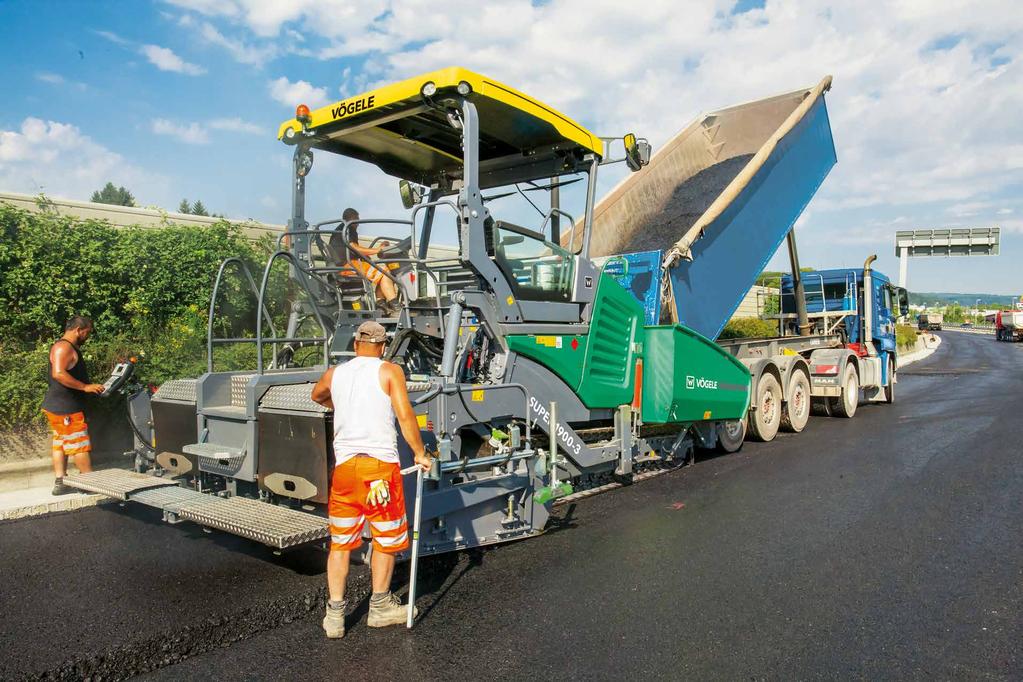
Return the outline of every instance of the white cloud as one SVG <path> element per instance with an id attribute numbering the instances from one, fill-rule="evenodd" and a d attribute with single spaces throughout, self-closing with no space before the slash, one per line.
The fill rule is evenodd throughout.
<path id="1" fill-rule="evenodd" d="M 65 80 L 61 75 L 47 72 L 40 72 L 35 75 L 37 80 L 56 85 L 64 84 Z"/>
<path id="2" fill-rule="evenodd" d="M 206 70 L 202 67 L 185 61 L 170 49 L 155 45 L 148 44 L 140 47 L 140 52 L 154 65 L 161 70 L 195 76 L 205 74 Z"/>
<path id="3" fill-rule="evenodd" d="M 187 124 L 179 124 L 163 118 L 158 118 L 151 121 L 151 130 L 156 134 L 170 136 L 174 137 L 188 144 L 206 144 L 210 141 L 208 131 L 201 125 L 194 122 Z"/>
<path id="4" fill-rule="evenodd" d="M 240 40 L 228 38 L 208 22 L 203 22 L 199 34 L 203 39 L 212 44 L 225 48 L 237 62 L 245 64 L 260 65 L 277 56 L 278 50 L 274 44 L 252 45 Z"/>
<path id="5" fill-rule="evenodd" d="M 223 118 L 215 119 L 209 122 L 208 127 L 213 130 L 218 130 L 232 132 L 237 132 L 256 135 L 273 134 L 274 130 L 269 130 L 265 127 L 242 119 L 237 117 L 232 118 Z"/>
<path id="6" fill-rule="evenodd" d="M 35 77 L 38 81 L 57 86 L 61 86 L 72 87 L 80 91 L 84 91 L 88 89 L 85 83 L 66 80 L 62 75 L 50 72 L 36 72 Z"/>
<path id="7" fill-rule="evenodd" d="M 109 41 L 122 46 L 130 46 L 131 42 L 113 32 L 104 30 L 94 30 L 93 32 Z"/>
<path id="8" fill-rule="evenodd" d="M 270 95 L 273 99 L 290 108 L 303 103 L 312 108 L 323 106 L 329 102 L 326 88 L 313 86 L 310 82 L 302 80 L 291 82 L 284 76 L 271 81 L 268 85 Z"/>
<path id="9" fill-rule="evenodd" d="M 217 131 L 255 135 L 268 135 L 274 131 L 265 127 L 237 117 L 230 118 L 217 118 L 205 123 L 192 122 L 186 123 L 179 123 L 163 118 L 156 118 L 151 121 L 151 131 L 156 134 L 174 137 L 188 144 L 207 144 L 211 142 L 211 136 L 210 131 Z"/>
<path id="10" fill-rule="evenodd" d="M 78 199 L 86 199 L 107 181 L 126 186 L 141 199 L 162 191 L 166 179 L 128 163 L 121 155 L 92 140 L 73 125 L 30 117 L 25 119 L 18 130 L 0 130 L 0 187 L 6 190 L 33 194 L 44 191 L 47 195 Z"/>

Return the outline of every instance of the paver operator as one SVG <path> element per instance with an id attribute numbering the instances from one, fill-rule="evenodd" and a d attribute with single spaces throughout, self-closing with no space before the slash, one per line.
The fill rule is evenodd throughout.
<path id="1" fill-rule="evenodd" d="M 93 331 L 93 324 L 90 318 L 82 316 L 73 316 L 66 322 L 64 335 L 52 345 L 49 352 L 47 381 L 48 385 L 41 407 L 48 421 L 52 434 L 52 458 L 55 475 L 55 484 L 51 494 L 64 495 L 74 491 L 64 485 L 63 480 L 67 467 L 67 458 L 72 457 L 78 470 L 83 473 L 91 471 L 91 444 L 84 413 L 84 395 L 89 394 L 101 394 L 104 385 L 90 383 L 86 367 L 80 349 Z"/>
<path id="2" fill-rule="evenodd" d="M 409 547 L 409 535 L 397 446 L 396 420 L 417 464 L 426 471 L 431 465 L 406 388 L 404 372 L 398 365 L 382 360 L 386 339 L 385 327 L 374 321 L 366 321 L 358 327 L 355 339 L 356 356 L 343 364 L 329 369 L 322 375 L 312 392 L 313 401 L 333 410 L 335 463 L 328 506 L 331 543 L 327 566 L 329 598 L 323 627 L 328 638 L 344 637 L 345 587 L 351 552 L 361 546 L 364 525 L 368 521 L 372 539 L 371 573 L 373 594 L 370 599 L 368 626 L 377 627 L 405 623 L 407 611 L 390 589 L 396 554 Z"/>
<path id="3" fill-rule="evenodd" d="M 381 251 L 389 246 L 389 242 L 382 242 L 380 248 L 365 247 L 359 244 L 358 227 L 359 213 L 353 208 L 346 208 L 342 214 L 342 219 L 347 223 L 356 222 L 348 227 L 349 242 L 344 243 L 343 226 L 338 228 L 329 240 L 330 245 L 342 258 L 341 265 L 350 267 L 373 284 L 376 301 L 383 312 L 389 316 L 396 316 L 400 311 L 400 304 L 395 284 L 389 277 L 385 276 L 380 268 L 385 266 L 374 266 L 369 261 L 370 257 L 379 255 Z"/>

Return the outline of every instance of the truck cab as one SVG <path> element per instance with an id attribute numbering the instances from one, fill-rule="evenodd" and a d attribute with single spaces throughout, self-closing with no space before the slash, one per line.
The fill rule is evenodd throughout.
<path id="1" fill-rule="evenodd" d="M 831 327 L 820 331 L 843 333 L 848 344 L 858 346 L 864 342 L 863 291 L 864 269 L 844 268 L 837 269 L 805 271 L 800 275 L 803 282 L 807 312 L 810 317 L 817 320 L 816 325 Z M 895 327 L 898 319 L 908 313 L 908 295 L 905 289 L 894 285 L 886 275 L 871 269 L 868 276 L 871 281 L 871 342 L 878 353 L 894 352 L 896 348 Z M 782 278 L 780 307 L 783 318 L 796 313 L 793 278 L 785 274 Z M 795 330 L 787 329 L 788 334 Z"/>
<path id="2" fill-rule="evenodd" d="M 880 398 L 885 389 L 891 391 L 897 366 L 896 324 L 899 318 L 908 314 L 908 295 L 905 289 L 894 285 L 886 275 L 870 268 L 871 257 L 862 269 L 853 268 L 805 271 L 799 274 L 803 284 L 807 316 L 815 334 L 839 334 L 847 348 L 860 358 L 860 384 L 868 391 L 868 398 Z M 782 277 L 780 296 L 781 320 L 784 335 L 799 333 L 791 324 L 795 314 L 795 288 L 792 274 Z M 876 374 L 876 382 L 868 378 Z"/>

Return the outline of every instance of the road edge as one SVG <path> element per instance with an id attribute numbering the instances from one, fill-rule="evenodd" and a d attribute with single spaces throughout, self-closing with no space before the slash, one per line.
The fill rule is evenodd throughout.
<path id="1" fill-rule="evenodd" d="M 924 359 L 933 354 L 942 343 L 941 337 L 931 334 L 929 340 L 925 334 L 920 337 L 923 340 L 924 348 L 915 350 L 907 354 L 898 357 L 898 367 L 901 368 Z"/>
<path id="2" fill-rule="evenodd" d="M 68 512 L 108 503 L 116 501 L 103 495 L 95 494 L 74 494 L 58 497 L 48 501 L 0 510 L 0 522 L 46 515 L 53 513 Z"/>

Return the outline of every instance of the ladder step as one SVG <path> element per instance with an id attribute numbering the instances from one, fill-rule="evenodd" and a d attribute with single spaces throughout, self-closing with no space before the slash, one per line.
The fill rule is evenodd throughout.
<path id="1" fill-rule="evenodd" d="M 158 477 L 120 469 L 108 469 L 84 473 L 66 475 L 63 479 L 63 483 L 69 487 L 90 492 L 106 495 L 123 501 L 128 500 L 132 493 L 149 488 L 176 486 L 176 482 L 171 479 Z"/>

